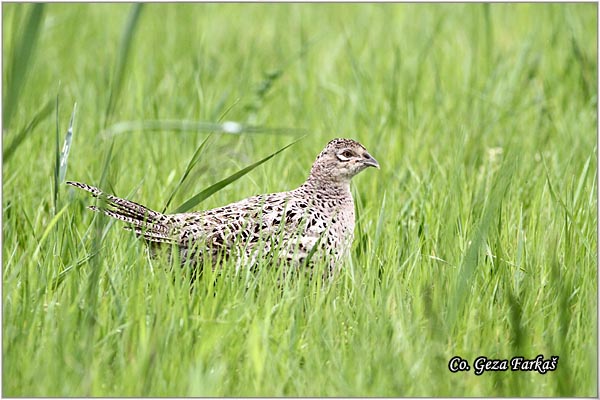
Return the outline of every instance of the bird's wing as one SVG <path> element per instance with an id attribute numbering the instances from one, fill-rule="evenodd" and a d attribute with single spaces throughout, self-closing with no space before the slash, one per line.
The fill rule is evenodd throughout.
<path id="1" fill-rule="evenodd" d="M 268 252 L 275 245 L 283 243 L 279 238 L 301 235 L 304 229 L 309 206 L 306 200 L 297 198 L 286 192 L 251 197 L 236 203 L 198 213 L 192 213 L 176 214 L 172 216 L 179 240 L 180 246 L 187 247 L 201 244 L 214 249 L 224 250 L 229 253 L 233 248 L 251 250 L 260 247 L 262 251 Z"/>

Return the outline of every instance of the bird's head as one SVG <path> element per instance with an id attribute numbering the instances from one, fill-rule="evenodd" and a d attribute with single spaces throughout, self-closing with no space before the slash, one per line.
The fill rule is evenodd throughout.
<path id="1" fill-rule="evenodd" d="M 355 140 L 342 138 L 338 138 L 330 141 L 318 156 L 313 165 L 309 179 L 315 178 L 329 182 L 335 182 L 343 184 L 348 183 L 356 175 L 368 167 L 380 168 L 378 163 L 368 152 L 365 147 Z"/>

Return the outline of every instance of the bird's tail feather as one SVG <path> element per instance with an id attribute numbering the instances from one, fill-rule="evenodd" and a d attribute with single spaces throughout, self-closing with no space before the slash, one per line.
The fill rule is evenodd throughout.
<path id="1" fill-rule="evenodd" d="M 171 228 L 166 216 L 163 214 L 152 210 L 135 202 L 117 197 L 103 192 L 97 188 L 83 183 L 71 181 L 67 181 L 66 184 L 79 188 L 88 192 L 94 197 L 99 198 L 104 198 L 105 202 L 104 206 L 87 206 L 90 210 L 103 213 L 108 216 L 125 222 L 131 225 L 125 229 L 133 231 L 138 235 L 151 242 L 164 243 L 173 243 L 173 238 L 171 235 Z"/>

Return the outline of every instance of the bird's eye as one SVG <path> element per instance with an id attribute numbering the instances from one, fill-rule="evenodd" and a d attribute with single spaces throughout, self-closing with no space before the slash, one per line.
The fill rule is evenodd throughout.
<path id="1" fill-rule="evenodd" d="M 355 156 L 355 153 L 352 151 L 348 149 L 347 149 L 340 152 L 336 153 L 337 158 L 341 161 L 343 162 L 347 162 L 348 161 L 353 157 Z"/>

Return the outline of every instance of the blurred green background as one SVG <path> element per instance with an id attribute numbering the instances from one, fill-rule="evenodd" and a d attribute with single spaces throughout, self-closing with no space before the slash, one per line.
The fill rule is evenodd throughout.
<path id="1" fill-rule="evenodd" d="M 3 18 L 3 396 L 597 396 L 597 4 L 8 4 L 4 3 Z M 211 184 L 272 153 L 299 137 L 297 129 L 308 133 L 304 139 L 195 208 L 208 209 L 263 192 L 290 190 L 303 182 L 316 155 L 333 137 L 351 137 L 363 143 L 383 167 L 357 176 L 353 186 L 359 218 L 353 255 L 336 281 L 326 288 L 300 281 L 284 291 L 262 276 L 250 287 L 228 278 L 219 280 L 216 295 L 209 277 L 191 290 L 146 256 L 139 241 L 83 209 L 92 201 L 64 186 L 63 179 L 99 184 L 108 191 L 161 211 L 199 145 L 214 131 L 168 211 Z M 450 373 L 446 365 L 451 357 L 534 358 L 539 354 L 561 356 L 554 372 Z M 258 133 L 222 134 L 217 130 L 139 129 L 110 136 L 106 132 L 122 121 L 234 121 L 257 128 Z M 75 102 L 77 106 L 68 164 L 61 164 L 61 150 Z"/>

